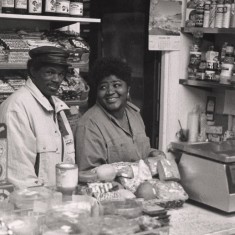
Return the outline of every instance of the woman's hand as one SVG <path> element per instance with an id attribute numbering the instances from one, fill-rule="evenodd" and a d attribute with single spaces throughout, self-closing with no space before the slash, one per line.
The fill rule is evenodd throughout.
<path id="1" fill-rule="evenodd" d="M 160 150 L 155 149 L 149 153 L 148 158 L 151 157 L 167 158 L 166 157 L 166 156 L 164 152 Z"/>

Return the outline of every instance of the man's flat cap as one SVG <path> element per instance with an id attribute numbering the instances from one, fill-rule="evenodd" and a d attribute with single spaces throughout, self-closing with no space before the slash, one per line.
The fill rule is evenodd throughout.
<path id="1" fill-rule="evenodd" d="M 69 53 L 61 48 L 59 48 L 51 46 L 41 46 L 43 47 L 38 47 L 33 49 L 29 51 L 29 55 L 31 58 L 31 59 L 36 61 L 45 63 L 62 65 L 66 66 L 70 66 L 71 65 L 67 62 L 68 56 L 69 58 Z"/>

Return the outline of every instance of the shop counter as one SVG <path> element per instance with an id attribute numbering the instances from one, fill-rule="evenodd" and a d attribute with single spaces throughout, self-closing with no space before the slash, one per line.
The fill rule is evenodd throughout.
<path id="1" fill-rule="evenodd" d="M 170 218 L 170 222 L 169 235 L 207 235 L 211 234 L 216 235 L 230 235 L 235 234 L 235 213 L 225 213 L 215 209 L 195 202 L 189 201 L 184 204 L 182 208 L 174 209 L 169 210 Z"/>

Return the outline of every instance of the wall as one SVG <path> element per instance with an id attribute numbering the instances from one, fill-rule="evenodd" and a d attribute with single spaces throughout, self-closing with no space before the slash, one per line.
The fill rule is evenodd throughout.
<path id="1" fill-rule="evenodd" d="M 179 129 L 179 125 L 178 120 L 180 120 L 183 128 L 187 128 L 187 116 L 188 112 L 192 110 L 195 105 L 198 104 L 204 107 L 206 98 L 208 92 L 196 88 L 186 87 L 179 84 L 179 79 L 187 79 L 187 68 L 189 56 L 189 52 L 190 38 L 187 36 L 181 35 L 181 47 L 180 51 L 163 52 L 162 61 L 161 88 L 160 128 L 160 137 L 159 148 L 165 152 L 167 151 L 167 148 L 170 142 L 177 140 L 175 135 Z"/>
<path id="2" fill-rule="evenodd" d="M 181 46 L 180 51 L 163 52 L 162 60 L 162 64 L 161 85 L 161 94 L 160 117 L 159 149 L 163 150 L 166 153 L 170 142 L 177 141 L 176 134 L 180 127 L 178 120 L 180 120 L 183 128 L 187 128 L 187 119 L 188 113 L 196 106 L 194 105 L 199 105 L 203 108 L 205 108 L 207 96 L 216 96 L 216 113 L 220 115 L 220 120 L 222 117 L 222 124 L 227 126 L 227 116 L 223 114 L 224 98 L 224 94 L 225 90 L 221 89 L 213 90 L 210 91 L 203 89 L 192 87 L 187 87 L 179 84 L 179 79 L 187 79 L 187 67 L 189 59 L 189 48 L 193 38 L 189 35 L 181 34 Z"/>

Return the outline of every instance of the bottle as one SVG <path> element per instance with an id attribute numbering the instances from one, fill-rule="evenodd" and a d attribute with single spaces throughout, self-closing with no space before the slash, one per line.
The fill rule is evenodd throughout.
<path id="1" fill-rule="evenodd" d="M 43 9 L 43 15 L 54 16 L 56 13 L 56 0 L 43 0 L 43 7 L 42 5 Z"/>
<path id="2" fill-rule="evenodd" d="M 214 28 L 215 26 L 216 12 L 217 5 L 216 0 L 212 0 L 210 11 L 209 26 L 210 28 Z"/>
<path id="3" fill-rule="evenodd" d="M 215 26 L 217 28 L 222 28 L 223 26 L 223 22 L 224 6 L 224 0 L 218 0 L 218 2 L 216 7 L 216 11 Z"/>
<path id="4" fill-rule="evenodd" d="M 234 60 L 233 53 L 234 55 L 234 49 L 233 45 L 227 45 L 226 50 L 226 54 L 224 59 L 222 63 L 221 64 L 220 82 L 221 83 L 226 84 L 230 84 L 230 81 L 233 74 Z"/>
<path id="5" fill-rule="evenodd" d="M 208 28 L 209 27 L 210 13 L 211 1 L 206 1 L 204 7 L 204 13 L 203 26 L 204 28 Z"/>
<path id="6" fill-rule="evenodd" d="M 207 117 L 205 112 L 203 112 L 205 111 L 201 112 L 200 117 L 200 130 L 199 137 L 199 141 L 204 142 L 206 141 L 207 137 L 206 133 L 207 121 Z"/>
<path id="7" fill-rule="evenodd" d="M 79 17 L 83 16 L 83 4 L 82 0 L 70 0 L 70 16 L 73 17 Z"/>
<path id="8" fill-rule="evenodd" d="M 70 0 L 56 0 L 56 15 L 59 16 L 69 16 L 70 11 L 69 6 L 70 8 Z"/>
<path id="9" fill-rule="evenodd" d="M 27 14 L 28 10 L 28 4 L 27 0 L 15 0 L 15 6 L 14 13 L 17 14 Z"/>
<path id="10" fill-rule="evenodd" d="M 204 11 L 204 1 L 200 0 L 199 1 L 197 4 L 196 9 L 196 14 L 195 18 L 196 16 L 195 26 L 198 27 L 203 27 Z"/>
<path id="11" fill-rule="evenodd" d="M 221 52 L 220 60 L 222 63 L 224 59 L 226 54 L 226 50 L 228 43 L 229 42 L 224 42 L 222 47 Z"/>
<path id="12" fill-rule="evenodd" d="M 2 0 L 2 13 L 14 14 L 14 0 Z"/>
<path id="13" fill-rule="evenodd" d="M 199 125 L 199 115 L 198 106 L 196 106 L 192 111 L 188 113 L 188 118 L 187 122 L 188 128 L 188 141 L 191 142 L 196 142 L 198 141 Z"/>
<path id="14" fill-rule="evenodd" d="M 233 0 L 232 0 L 231 5 L 231 16 L 230 23 L 230 27 L 233 28 L 235 27 L 235 1 Z"/>
<path id="15" fill-rule="evenodd" d="M 28 0 L 28 14 L 39 15 L 43 14 L 42 13 L 42 0 Z"/>
<path id="16" fill-rule="evenodd" d="M 231 7 L 232 5 L 230 0 L 225 0 L 225 3 L 223 17 L 223 28 L 228 28 L 230 27 L 231 13 Z"/>

